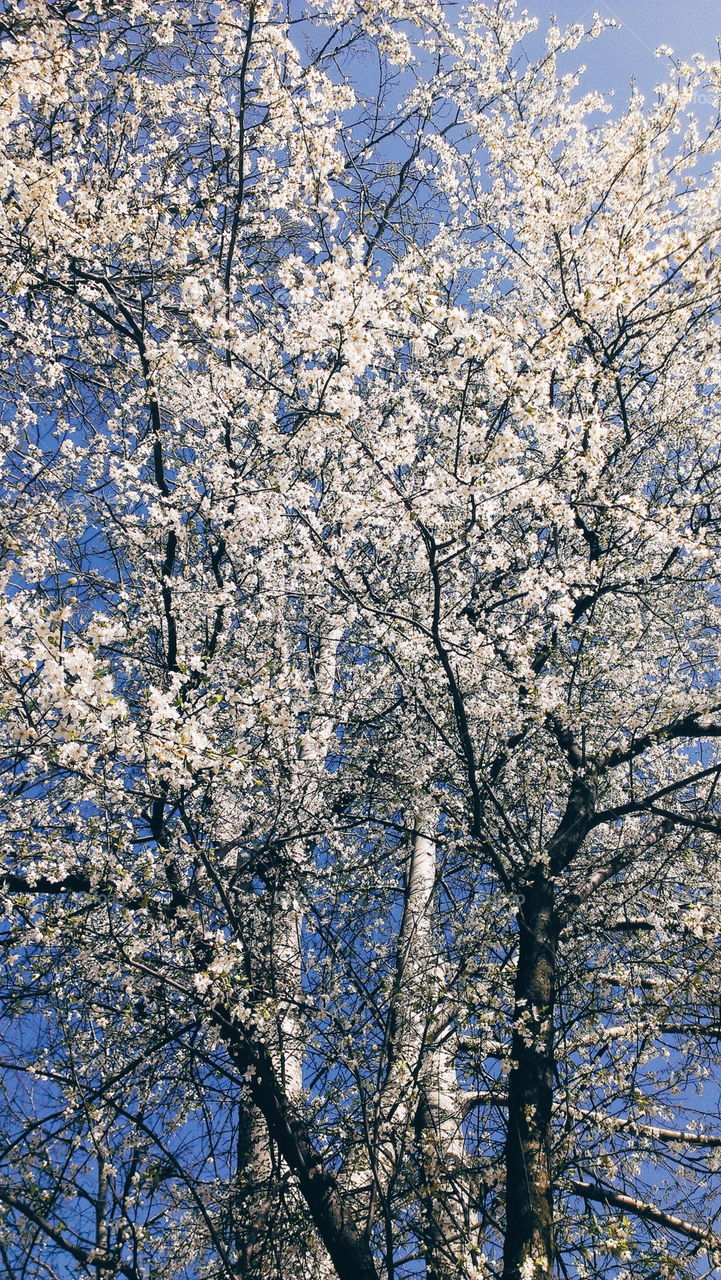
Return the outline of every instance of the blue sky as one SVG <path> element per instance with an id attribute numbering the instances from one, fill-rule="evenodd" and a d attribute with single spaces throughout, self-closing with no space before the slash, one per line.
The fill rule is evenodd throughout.
<path id="1" fill-rule="evenodd" d="M 551 13 L 555 13 L 561 26 L 577 21 L 590 25 L 595 12 L 621 23 L 621 30 L 607 32 L 595 45 L 584 49 L 582 59 L 589 69 L 584 84 L 603 91 L 613 90 L 620 105 L 625 101 L 631 80 L 647 95 L 659 80 L 666 78 L 664 61 L 653 56 L 659 45 L 669 45 L 679 59 L 686 60 L 695 52 L 702 52 L 709 57 L 718 57 L 717 38 L 721 33 L 721 6 L 717 0 L 614 0 L 610 3 L 598 0 L 519 0 L 519 8 L 525 8 L 545 26 Z"/>

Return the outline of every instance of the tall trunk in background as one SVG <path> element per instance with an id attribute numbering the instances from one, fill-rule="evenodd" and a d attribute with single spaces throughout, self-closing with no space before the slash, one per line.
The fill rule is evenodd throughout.
<path id="1" fill-rule="evenodd" d="M 395 988 L 391 1016 L 389 1066 L 381 1097 L 381 1114 L 401 1129 L 406 1121 L 412 1121 L 422 1209 L 422 1231 L 428 1280 L 455 1280 L 467 1274 L 469 1257 L 469 1197 L 464 1168 L 465 1150 L 461 1124 L 463 1109 L 453 1056 L 454 1038 L 439 1010 L 448 1006 L 444 996 L 447 979 L 433 935 L 433 913 L 436 884 L 436 845 L 427 828 L 414 835 L 406 879 L 404 912 L 398 941 Z"/>
<path id="2" fill-rule="evenodd" d="M 276 1048 L 278 1077 L 291 1102 L 302 1094 L 304 1043 L 302 969 L 302 937 L 303 915 L 294 884 L 281 871 L 271 909 L 270 960 L 271 983 L 278 1010 L 276 1026 Z M 333 728 L 332 708 L 337 666 L 337 650 L 345 628 L 336 618 L 325 633 L 320 636 L 314 667 L 315 692 L 309 691 L 309 702 L 315 701 L 315 709 L 299 745 L 290 783 L 290 792 L 295 795 L 300 826 L 311 830 L 322 805 L 323 779 L 316 776 L 323 766 Z M 308 856 L 305 842 L 301 839 L 289 845 L 290 862 L 302 865 Z"/>
<path id="3" fill-rule="evenodd" d="M 421 1068 L 419 1100 L 414 1123 L 421 1189 L 423 1242 L 425 1247 L 427 1280 L 463 1280 L 467 1275 L 473 1247 L 470 1197 L 461 1122 L 463 1112 L 453 1056 L 446 1043 L 430 1044 Z"/>
<path id="4" fill-rule="evenodd" d="M 269 913 L 264 954 L 253 958 L 260 985 L 264 986 L 277 1011 L 269 1045 L 278 1082 L 291 1105 L 302 1097 L 304 1044 L 302 969 L 302 909 L 286 870 L 281 869 L 268 891 Z M 261 1274 L 263 1253 L 267 1250 L 269 1217 L 273 1206 L 272 1181 L 280 1159 L 272 1145 L 265 1120 L 251 1098 L 244 1101 L 242 1171 L 247 1188 L 242 1213 L 244 1280 L 253 1280 Z M 322 780 L 312 777 L 324 761 L 333 727 L 331 712 L 336 674 L 336 653 L 344 628 L 336 619 L 326 634 L 321 636 L 315 664 L 315 694 L 309 690 L 309 699 L 314 698 L 317 707 L 299 747 L 289 789 L 296 797 L 301 826 L 308 826 L 322 801 Z M 302 840 L 289 843 L 289 862 L 303 863 L 307 853 Z"/>
<path id="5" fill-rule="evenodd" d="M 554 1011 L 556 996 L 556 971 L 559 928 L 550 876 L 541 868 L 526 887 L 518 912 L 519 946 L 515 986 L 514 1028 L 512 1042 L 512 1068 L 509 1076 L 506 1157 L 506 1226 L 502 1280 L 550 1280 L 553 1274 L 554 1256 L 553 1207 L 551 1156 L 551 1130 L 554 1066 Z"/>
<path id="6" fill-rule="evenodd" d="M 266 1121 L 254 1102 L 248 1098 L 243 1100 L 240 1108 L 238 1142 L 238 1168 L 242 1175 L 242 1184 L 233 1201 L 234 1231 L 242 1280 L 254 1280 L 262 1274 L 264 1258 L 270 1243 L 268 1224 L 271 1207 L 271 1188 L 273 1162 Z"/>

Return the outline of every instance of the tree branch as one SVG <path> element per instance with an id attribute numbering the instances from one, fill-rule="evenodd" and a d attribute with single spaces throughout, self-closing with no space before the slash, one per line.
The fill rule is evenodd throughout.
<path id="1" fill-rule="evenodd" d="M 97 1256 L 93 1251 L 85 1250 L 68 1239 L 31 1206 L 4 1188 L 0 1187 L 0 1202 L 17 1212 L 21 1213 L 59 1247 L 75 1260 L 88 1268 L 99 1267 L 108 1271 L 119 1271 L 130 1280 L 136 1280 L 136 1275 L 133 1269 L 125 1267 L 115 1258 Z"/>
<path id="2" fill-rule="evenodd" d="M 645 1221 L 652 1222 L 666 1229 L 698 1241 L 715 1249 L 721 1247 L 721 1238 L 713 1232 L 670 1214 L 652 1205 L 606 1187 L 597 1183 L 573 1180 L 571 1186 L 574 1193 L 586 1200 L 600 1203 L 610 1207 L 624 1210 Z"/>

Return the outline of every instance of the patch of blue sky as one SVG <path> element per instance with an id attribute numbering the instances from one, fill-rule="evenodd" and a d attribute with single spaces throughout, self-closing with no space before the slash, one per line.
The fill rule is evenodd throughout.
<path id="1" fill-rule="evenodd" d="M 590 4 L 583 0 L 528 0 L 522 7 L 539 21 L 539 33 L 547 27 L 553 13 L 562 28 L 576 23 L 591 28 L 596 13 L 604 20 L 616 24 L 595 41 L 584 45 L 572 56 L 570 65 L 586 64 L 583 87 L 609 96 L 615 113 L 623 109 L 633 88 L 648 98 L 673 67 L 666 56 L 658 57 L 655 51 L 664 46 L 671 50 L 675 61 L 688 63 L 697 52 L 712 60 L 718 58 L 718 39 L 721 32 L 721 11 L 716 0 L 694 0 L 682 5 L 673 0 L 591 0 Z M 698 102 L 700 109 L 711 104 Z"/>
<path id="2" fill-rule="evenodd" d="M 112 1065 L 100 1024 L 104 1007 L 82 990 L 66 992 L 67 1007 L 58 1009 L 45 1000 L 32 971 L 37 958 L 31 946 L 20 954 L 12 990 L 7 987 L 0 1034 L 4 1051 L 17 1052 L 24 1068 L 4 1075 L 6 1105 L 0 1125 L 0 1166 L 26 1148 L 25 1193 L 52 1192 L 58 1185 L 65 1218 L 64 1235 L 80 1247 L 88 1247 L 96 1235 L 96 1200 L 101 1171 L 96 1144 L 99 1132 L 115 1167 L 110 1170 L 110 1191 L 114 1199 L 124 1188 L 126 1209 L 136 1226 L 152 1230 L 159 1219 L 170 1220 L 179 1208 L 172 1186 L 194 1183 L 198 1196 L 228 1184 L 234 1161 L 234 1116 L 214 1103 L 218 1081 L 211 1055 L 207 1055 L 194 1102 L 184 1091 L 178 1061 L 183 1035 L 196 1032 L 194 1022 L 158 1031 L 142 1069 L 142 1084 L 133 1089 L 129 1073 L 139 1065 L 121 1059 Z M 79 1019 L 94 1035 L 99 1049 L 96 1061 L 84 1075 L 81 1099 L 77 1095 L 77 1066 L 69 1040 L 65 1060 L 56 1060 L 52 1076 L 44 1073 L 44 1054 L 50 1041 L 56 1047 L 71 1037 L 70 1026 Z M 147 1183 L 127 1198 L 139 1150 L 149 1159 Z M 56 1277 L 76 1276 L 77 1268 L 51 1248 Z M 117 1005 L 138 1016 L 140 1002 L 117 987 Z M 86 1108 L 96 1106 L 94 1139 L 85 1131 Z M 145 1091 L 152 1076 L 154 1108 L 148 1109 Z M 13 1236 L 6 1239 L 5 1261 L 13 1257 Z M 24 1001 L 22 988 L 26 978 L 27 995 Z"/>

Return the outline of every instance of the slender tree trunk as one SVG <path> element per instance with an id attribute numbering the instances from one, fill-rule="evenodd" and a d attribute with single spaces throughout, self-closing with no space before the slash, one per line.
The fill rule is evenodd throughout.
<path id="1" fill-rule="evenodd" d="M 259 981 L 267 987 L 277 1007 L 275 1023 L 268 1045 L 277 1082 L 291 1106 L 300 1101 L 303 1092 L 302 939 L 303 915 L 292 888 L 280 876 L 268 892 L 269 902 L 267 951 L 256 959 Z M 274 1151 L 267 1121 L 253 1100 L 247 1098 L 247 1141 L 243 1155 L 242 1179 L 248 1189 L 243 1215 L 243 1280 L 255 1280 L 262 1259 L 273 1202 L 273 1178 L 277 1176 L 278 1150 Z M 299 749 L 290 786 L 306 819 L 319 809 L 322 799 L 319 783 L 311 775 L 323 764 L 333 726 L 331 713 L 336 674 L 337 652 L 344 628 L 336 618 L 325 636 L 321 637 L 315 667 L 315 690 L 318 707 Z M 290 857 L 305 858 L 305 845 L 301 841 L 289 847 Z"/>
<path id="2" fill-rule="evenodd" d="M 287 1097 L 294 1103 L 302 1096 L 303 1087 L 304 1035 L 302 969 L 302 945 L 303 913 L 294 891 L 294 883 L 287 884 L 281 875 L 272 895 L 270 930 L 270 985 L 278 1009 L 274 1050 L 278 1076 Z M 320 637 L 314 675 L 316 708 L 307 730 L 300 743 L 290 785 L 297 799 L 299 825 L 311 827 L 323 803 L 323 767 L 333 726 L 332 710 L 337 667 L 337 652 L 344 628 L 336 618 L 326 634 Z M 305 841 L 299 840 L 289 846 L 290 858 L 302 864 L 306 855 Z M 314 697 L 309 689 L 309 703 Z M 314 776 L 320 770 L 321 778 Z"/>
<path id="3" fill-rule="evenodd" d="M 346 1205 L 337 1180 L 323 1165 L 323 1159 L 313 1145 L 303 1120 L 285 1095 L 278 1081 L 272 1055 L 261 1041 L 249 1036 L 235 1020 L 232 1011 L 219 1004 L 214 1010 L 214 1020 L 237 1069 L 247 1076 L 249 1094 L 266 1121 L 268 1133 L 289 1169 L 296 1175 L 299 1187 L 317 1231 L 330 1257 L 339 1280 L 377 1280 L 377 1273 L 369 1244 L 346 1211 Z"/>
<path id="4" fill-rule="evenodd" d="M 551 1130 L 554 1066 L 554 1016 L 558 927 L 551 882 L 545 871 L 539 871 L 527 888 L 518 913 L 519 931 L 519 951 L 515 987 L 514 1030 L 512 1044 L 512 1067 L 509 1078 L 507 1142 L 506 1147 L 506 1226 L 502 1280 L 546 1280 L 553 1276 L 554 1246 L 551 1158 Z"/>
<path id="5" fill-rule="evenodd" d="M 430 836 L 419 830 L 413 840 L 406 883 L 406 898 L 398 945 L 396 981 L 392 1017 L 389 1069 L 381 1099 L 385 1115 L 395 1117 L 400 1127 L 412 1119 L 417 1167 L 419 1172 L 423 1243 L 425 1251 L 427 1280 L 459 1280 L 468 1272 L 468 1189 L 465 1183 L 461 1093 L 456 1076 L 452 1038 L 444 1021 L 438 1017 L 438 1007 L 443 1004 L 447 981 L 433 936 L 432 920 L 436 885 L 436 843 Z"/>
<path id="6" fill-rule="evenodd" d="M 267 1227 L 271 1205 L 271 1184 L 273 1163 L 266 1121 L 255 1103 L 249 1097 L 243 1099 L 240 1116 L 240 1129 L 238 1143 L 238 1167 L 241 1179 L 241 1188 L 235 1200 L 235 1232 L 241 1280 L 256 1280 L 262 1273 L 264 1258 L 269 1244 Z"/>
<path id="7" fill-rule="evenodd" d="M 472 1249 L 468 1175 L 465 1167 L 465 1146 L 461 1126 L 461 1092 L 458 1085 L 453 1057 L 445 1045 L 433 1044 L 429 1048 L 422 1070 L 419 1102 L 415 1117 L 416 1144 L 421 1186 L 422 1231 L 426 1262 L 426 1280 L 463 1280 L 468 1275 Z"/>

